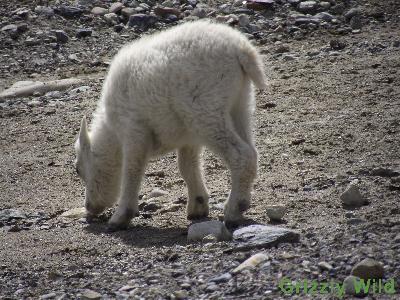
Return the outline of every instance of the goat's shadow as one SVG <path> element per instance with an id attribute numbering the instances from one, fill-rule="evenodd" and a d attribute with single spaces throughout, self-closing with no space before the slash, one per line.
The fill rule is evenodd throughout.
<path id="1" fill-rule="evenodd" d="M 162 228 L 150 225 L 136 224 L 131 224 L 126 230 L 113 231 L 109 231 L 106 222 L 91 222 L 85 228 L 85 230 L 93 234 L 100 235 L 104 235 L 104 234 L 112 236 L 121 240 L 124 244 L 140 248 L 145 248 L 157 246 L 163 246 L 186 245 L 187 227 L 168 227 Z"/>
<path id="2" fill-rule="evenodd" d="M 170 247 L 176 245 L 186 245 L 190 243 L 187 239 L 188 226 L 180 224 L 175 227 L 165 227 L 161 228 L 147 224 L 136 224 L 136 221 L 125 230 L 111 232 L 108 230 L 107 223 L 104 219 L 90 222 L 88 224 L 85 228 L 86 231 L 97 235 L 109 235 L 119 239 L 126 245 L 140 248 L 144 248 L 165 246 Z M 254 220 L 248 218 L 242 221 L 239 227 L 230 227 L 229 230 L 232 231 L 237 228 L 255 224 L 261 224 Z M 191 222 L 189 225 L 195 223 L 212 220 L 215 219 L 208 217 Z"/>

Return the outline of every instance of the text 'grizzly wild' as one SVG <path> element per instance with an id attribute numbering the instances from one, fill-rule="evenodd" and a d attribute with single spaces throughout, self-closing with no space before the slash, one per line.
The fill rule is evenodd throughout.
<path id="1" fill-rule="evenodd" d="M 200 21 L 181 25 L 160 33 L 140 39 L 122 48 L 113 60 L 106 78 L 90 132 L 84 117 L 76 145 L 77 158 L 76 167 L 86 186 L 85 206 L 89 214 L 97 215 L 118 201 L 118 207 L 109 221 L 110 230 L 127 228 L 132 217 L 138 214 L 138 193 L 147 162 L 151 158 L 177 149 L 179 169 L 188 187 L 189 197 L 186 216 L 190 219 L 208 216 L 208 193 L 203 181 L 200 154 L 204 145 L 225 161 L 231 172 L 231 191 L 224 209 L 225 223 L 237 223 L 242 217 L 243 212 L 249 208 L 252 184 L 257 172 L 257 153 L 253 140 L 251 118 L 255 105 L 251 81 L 260 89 L 266 88 L 266 78 L 263 72 L 262 62 L 256 50 L 244 36 L 228 26 Z"/>

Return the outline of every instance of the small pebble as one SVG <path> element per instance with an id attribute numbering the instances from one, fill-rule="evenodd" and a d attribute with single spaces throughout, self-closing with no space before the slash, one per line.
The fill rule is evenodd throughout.
<path id="1" fill-rule="evenodd" d="M 282 205 L 270 205 L 266 207 L 266 211 L 269 218 L 273 221 L 281 221 L 286 212 L 286 207 Z"/>

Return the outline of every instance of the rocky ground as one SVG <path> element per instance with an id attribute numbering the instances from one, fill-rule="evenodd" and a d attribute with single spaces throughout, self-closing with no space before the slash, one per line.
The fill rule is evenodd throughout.
<path id="1" fill-rule="evenodd" d="M 0 299 L 126 299 L 335 299 L 343 297 L 335 285 L 321 291 L 324 282 L 341 283 L 351 274 L 363 278 L 382 279 L 388 289 L 369 291 L 367 299 L 398 299 L 400 295 L 400 86 L 399 82 L 400 58 L 400 3 L 396 0 L 334 1 L 267 0 L 251 2 L 196 1 L 123 1 L 119 4 L 101 0 L 55 1 L 12 0 L 0 2 L 0 91 L 19 81 L 46 81 L 73 77 L 83 80 L 67 89 L 50 91 L 34 90 L 17 97 L 0 97 Z M 281 240 L 254 246 L 239 239 L 235 232 L 233 241 L 218 241 L 209 236 L 200 242 L 188 243 L 187 237 L 189 222 L 185 219 L 186 188 L 176 168 L 176 154 L 171 154 L 152 162 L 147 171 L 142 189 L 141 214 L 126 231 L 107 233 L 105 221 L 110 212 L 96 222 L 88 224 L 84 218 L 75 217 L 70 210 L 82 206 L 84 197 L 82 184 L 73 169 L 74 152 L 73 146 L 82 116 L 90 116 L 95 107 L 109 61 L 122 45 L 135 38 L 178 23 L 206 17 L 230 24 L 248 35 L 260 49 L 264 57 L 270 89 L 258 93 L 255 130 L 259 159 L 259 169 L 251 208 L 247 214 L 250 223 L 265 224 L 292 232 L 291 238 L 284 236 Z M 210 193 L 211 220 L 218 220 L 229 188 L 229 174 L 219 158 L 205 152 L 205 172 Z M 270 221 L 268 206 L 279 203 L 286 212 L 282 220 Z M 305 280 L 319 284 L 317 291 L 305 291 Z M 266 239 L 259 231 L 253 239 Z M 347 292 L 354 295 L 349 286 Z"/>

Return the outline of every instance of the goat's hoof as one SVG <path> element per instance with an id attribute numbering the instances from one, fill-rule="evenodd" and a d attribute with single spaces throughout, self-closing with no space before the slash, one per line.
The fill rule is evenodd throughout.
<path id="1" fill-rule="evenodd" d="M 124 222 L 122 223 L 108 223 L 106 230 L 108 232 L 114 232 L 118 231 L 125 230 L 129 227 L 130 222 Z"/>

